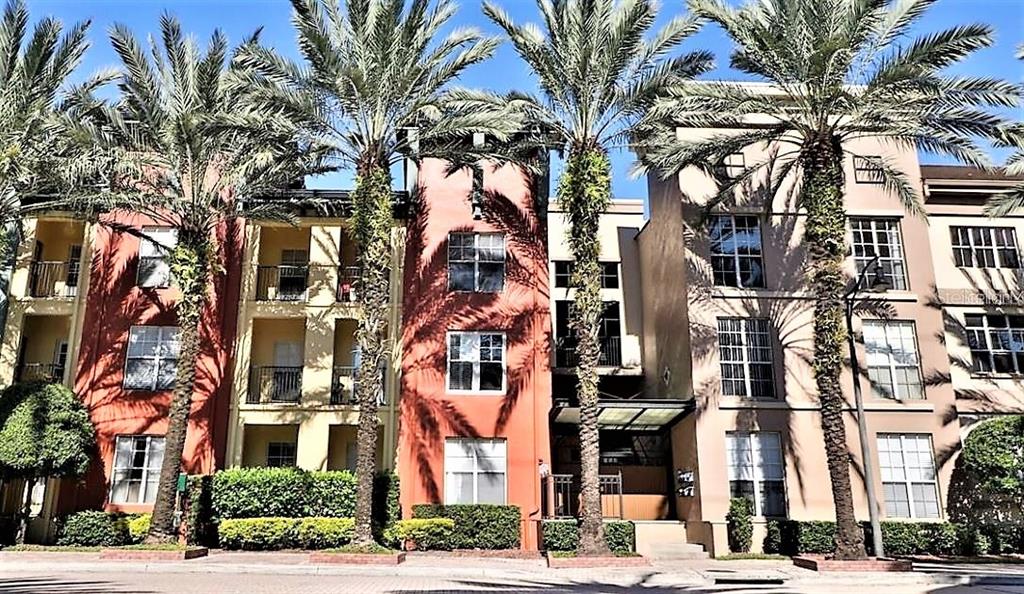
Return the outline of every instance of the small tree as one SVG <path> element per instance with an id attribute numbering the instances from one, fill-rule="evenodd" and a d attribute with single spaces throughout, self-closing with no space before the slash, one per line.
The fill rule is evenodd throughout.
<path id="1" fill-rule="evenodd" d="M 1024 415 L 1014 415 L 984 421 L 972 430 L 964 441 L 964 446 L 955 466 L 949 494 L 949 512 L 952 519 L 959 522 L 982 523 L 1024 520 Z"/>
<path id="2" fill-rule="evenodd" d="M 753 525 L 752 521 L 753 507 L 751 500 L 744 497 L 735 497 L 730 500 L 730 506 L 726 516 L 729 547 L 733 553 L 749 553 L 752 543 Z"/>
<path id="3" fill-rule="evenodd" d="M 31 505 L 31 493 L 37 480 L 54 477 L 79 476 L 87 470 L 95 440 L 94 429 L 86 408 L 69 389 L 62 385 L 39 382 L 30 382 L 12 385 L 0 393 L 0 480 L 26 480 L 24 505 L 20 515 L 16 541 L 23 544 Z"/>

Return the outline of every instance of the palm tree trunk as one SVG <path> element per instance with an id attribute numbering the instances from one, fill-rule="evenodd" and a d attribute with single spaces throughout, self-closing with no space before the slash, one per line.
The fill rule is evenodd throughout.
<path id="1" fill-rule="evenodd" d="M 814 315 L 814 369 L 821 410 L 821 420 L 836 516 L 835 559 L 856 559 L 866 557 L 863 532 L 855 519 L 850 478 L 849 455 L 843 413 L 846 403 L 840 381 L 846 332 L 843 310 L 846 278 L 842 268 L 846 253 L 846 217 L 843 195 L 842 151 L 835 139 L 825 138 L 803 157 L 804 178 L 802 192 L 802 202 L 807 212 L 806 243 L 809 247 L 810 281 L 815 300 Z"/>
<path id="2" fill-rule="evenodd" d="M 387 362 L 387 328 L 390 300 L 390 282 L 392 203 L 391 179 L 387 170 L 381 167 L 365 168 L 357 179 L 353 197 L 353 221 L 354 233 L 359 250 L 360 274 L 359 292 L 362 304 L 356 338 L 361 352 L 357 396 L 359 407 L 357 441 L 355 526 L 353 544 L 364 545 L 373 544 L 373 482 L 377 467 L 376 450 L 379 425 L 378 407 L 384 387 L 382 370 Z"/>
<path id="3" fill-rule="evenodd" d="M 209 239 L 202 233 L 179 229 L 178 245 L 170 257 L 172 275 L 182 294 L 176 308 L 179 330 L 179 353 L 174 390 L 170 407 L 164 452 L 150 526 L 145 542 L 150 544 L 172 542 L 177 539 L 174 523 L 178 477 L 180 473 L 196 376 L 196 363 L 201 350 L 200 325 L 201 317 L 206 304 L 209 269 Z"/>
<path id="4" fill-rule="evenodd" d="M 559 199 L 568 219 L 570 249 L 574 258 L 573 283 L 575 287 L 574 308 L 570 323 L 574 331 L 576 344 L 578 395 L 580 411 L 581 483 L 581 523 L 577 554 L 583 556 L 606 555 L 609 549 L 604 541 L 599 476 L 598 377 L 597 369 L 600 355 L 598 336 L 599 320 L 604 307 L 600 292 L 600 279 L 598 227 L 600 214 L 605 210 L 610 197 L 610 164 L 606 154 L 590 148 L 571 154 L 559 188 Z"/>

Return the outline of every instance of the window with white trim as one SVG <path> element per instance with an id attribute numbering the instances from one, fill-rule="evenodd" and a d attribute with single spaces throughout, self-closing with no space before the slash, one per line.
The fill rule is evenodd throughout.
<path id="1" fill-rule="evenodd" d="M 773 364 L 772 346 L 768 320 L 759 318 L 718 318 L 718 334 L 722 389 L 722 394 L 728 396 L 740 396 L 754 398 L 776 398 Z"/>
<path id="2" fill-rule="evenodd" d="M 110 502 L 121 504 L 147 504 L 155 501 L 161 466 L 164 454 L 165 438 L 161 436 L 143 435 L 124 435 L 116 437 L 114 466 L 111 482 Z"/>
<path id="3" fill-rule="evenodd" d="M 267 467 L 294 467 L 296 464 L 296 454 L 297 446 L 295 442 L 268 442 L 267 447 L 267 458 L 266 463 Z"/>
<path id="4" fill-rule="evenodd" d="M 780 434 L 775 432 L 727 432 L 727 457 L 731 496 L 748 498 L 753 504 L 756 515 L 771 517 L 786 516 L 785 483 L 785 471 Z"/>
<path id="5" fill-rule="evenodd" d="M 964 318 L 968 344 L 971 351 L 973 371 L 981 373 L 995 373 L 1024 374 L 1024 315 L 966 314 Z"/>
<path id="6" fill-rule="evenodd" d="M 502 505 L 506 504 L 507 482 L 507 445 L 505 439 L 479 439 L 447 438 L 444 447 L 445 489 L 445 504 L 493 504 Z"/>
<path id="7" fill-rule="evenodd" d="M 898 321 L 866 320 L 863 324 L 863 336 L 867 355 L 868 377 L 871 383 L 883 397 L 901 400 L 924 398 L 923 384 L 920 367 L 914 321 Z"/>
<path id="8" fill-rule="evenodd" d="M 899 219 L 851 218 L 853 256 L 858 274 L 862 273 L 867 266 L 877 257 L 877 263 L 892 288 L 898 290 L 907 290 L 906 270 Z M 877 272 L 873 269 L 867 273 L 872 278 Z"/>
<path id="9" fill-rule="evenodd" d="M 874 155 L 868 156 L 853 156 L 854 176 L 855 183 L 870 184 L 880 184 L 884 182 L 884 178 L 882 170 L 882 160 L 880 156 Z"/>
<path id="10" fill-rule="evenodd" d="M 744 153 L 731 153 L 723 158 L 719 163 L 715 165 L 715 171 L 720 177 L 731 180 L 737 179 L 746 170 L 745 157 Z"/>
<path id="11" fill-rule="evenodd" d="M 137 275 L 137 285 L 146 288 L 160 288 L 169 286 L 171 277 L 168 257 L 177 244 L 177 229 L 170 227 L 145 227 L 141 230 L 144 237 L 140 238 Z"/>
<path id="12" fill-rule="evenodd" d="M 600 272 L 600 285 L 602 289 L 615 289 L 619 288 L 619 262 L 599 262 Z M 554 276 L 556 288 L 574 288 L 572 284 L 573 265 L 573 261 L 554 261 Z"/>
<path id="13" fill-rule="evenodd" d="M 880 433 L 877 437 L 879 464 L 882 482 L 886 516 L 894 518 L 940 518 L 940 513 L 938 492 L 931 439 L 929 434 L 890 434 Z"/>
<path id="14" fill-rule="evenodd" d="M 505 239 L 502 233 L 450 233 L 448 240 L 448 285 L 450 290 L 473 292 L 499 292 L 503 289 L 505 272 Z"/>
<path id="15" fill-rule="evenodd" d="M 155 391 L 172 389 L 175 383 L 180 346 L 179 341 L 179 328 L 172 326 L 131 326 L 129 336 L 123 383 L 124 389 L 137 390 L 151 390 Z"/>
<path id="16" fill-rule="evenodd" d="M 486 392 L 503 393 L 505 389 L 505 335 L 501 333 L 487 332 L 459 332 L 448 332 L 447 373 L 448 392 Z"/>
<path id="17" fill-rule="evenodd" d="M 714 284 L 720 286 L 743 287 L 765 287 L 763 269 L 761 235 L 758 217 L 753 215 L 715 215 L 710 219 L 710 255 Z"/>
<path id="18" fill-rule="evenodd" d="M 1007 227 L 976 227 L 950 226 L 951 241 L 956 267 L 995 268 L 1020 269 L 1021 265 L 1015 229 Z"/>

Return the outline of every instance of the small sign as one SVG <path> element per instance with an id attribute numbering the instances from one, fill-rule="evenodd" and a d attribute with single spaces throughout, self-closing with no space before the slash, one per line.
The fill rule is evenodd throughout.
<path id="1" fill-rule="evenodd" d="M 177 484 L 176 488 L 179 493 L 182 493 L 186 491 L 187 483 L 187 474 L 181 472 L 178 477 Z"/>

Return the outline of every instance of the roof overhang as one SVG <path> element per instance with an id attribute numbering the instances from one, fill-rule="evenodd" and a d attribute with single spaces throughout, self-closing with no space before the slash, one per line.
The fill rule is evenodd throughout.
<path id="1" fill-rule="evenodd" d="M 693 399 L 686 400 L 666 399 L 600 399 L 598 403 L 598 424 L 601 429 L 646 432 L 661 432 L 671 428 L 695 408 Z M 580 406 L 560 406 L 556 405 L 552 412 L 552 422 L 566 424 L 580 424 Z"/>

